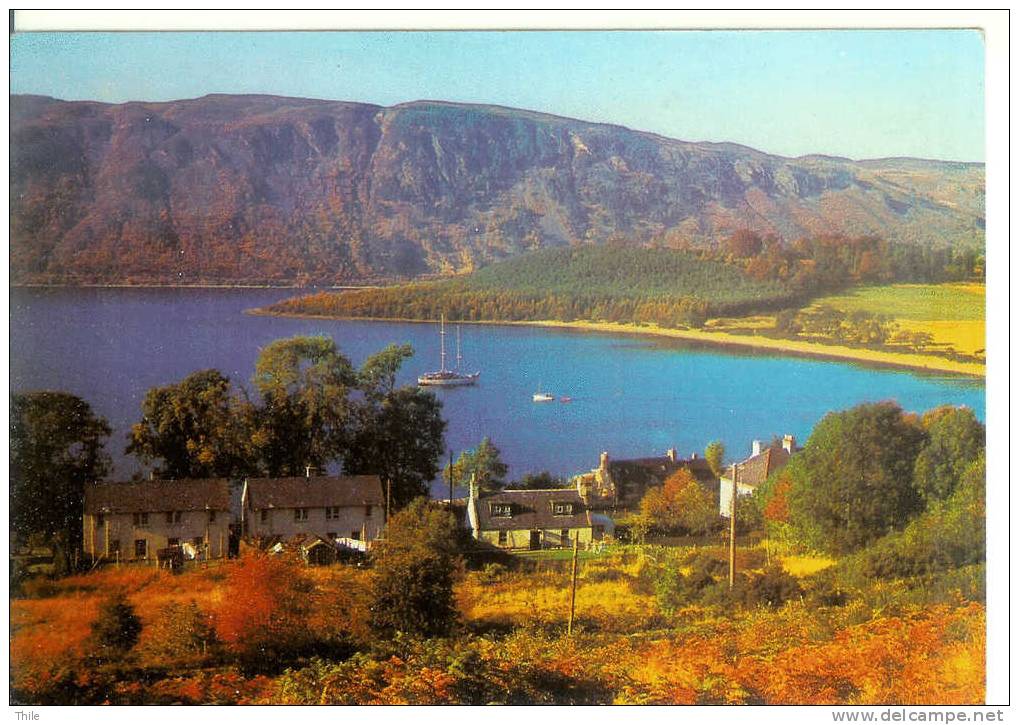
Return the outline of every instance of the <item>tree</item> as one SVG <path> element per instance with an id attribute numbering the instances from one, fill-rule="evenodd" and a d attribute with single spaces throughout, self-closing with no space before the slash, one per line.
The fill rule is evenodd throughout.
<path id="1" fill-rule="evenodd" d="M 501 459 L 501 453 L 488 437 L 484 437 L 477 448 L 463 451 L 453 465 L 453 475 L 455 481 L 466 482 L 473 480 L 477 483 L 480 494 L 494 493 L 505 488 L 505 477 L 508 469 Z"/>
<path id="2" fill-rule="evenodd" d="M 717 477 L 721 476 L 723 470 L 725 451 L 724 444 L 720 441 L 713 441 L 708 444 L 705 449 L 705 458 L 709 465 L 714 475 Z"/>
<path id="3" fill-rule="evenodd" d="M 158 474 L 172 478 L 228 477 L 245 472 L 245 457 L 242 452 L 243 440 L 240 423 L 243 419 L 242 406 L 232 393 L 230 380 L 217 370 L 210 369 L 192 373 L 178 383 L 149 390 L 142 404 L 143 419 L 133 426 L 126 452 L 135 455 L 145 464 L 159 459 Z"/>
<path id="4" fill-rule="evenodd" d="M 827 414 L 815 428 L 802 451 L 792 458 L 787 468 L 790 484 L 788 499 L 789 520 L 794 533 L 802 542 L 819 550 L 835 554 L 850 552 L 903 525 L 922 507 L 922 501 L 912 485 L 913 467 L 927 435 L 920 427 L 906 418 L 900 408 L 892 402 L 861 405 L 846 411 Z"/>
<path id="5" fill-rule="evenodd" d="M 457 619 L 453 587 L 460 568 L 456 523 L 447 510 L 432 505 L 426 498 L 419 498 L 391 518 L 386 528 L 386 536 L 372 552 L 373 574 L 370 614 L 372 627 L 383 635 L 389 636 L 401 632 L 424 636 L 441 636 L 449 634 Z"/>
<path id="6" fill-rule="evenodd" d="M 393 390 L 378 401 L 370 399 L 358 407 L 355 417 L 357 424 L 343 466 L 347 474 L 379 474 L 394 509 L 400 509 L 416 497 L 428 494 L 427 484 L 439 473 L 439 459 L 445 449 L 444 434 L 446 423 L 441 416 L 441 404 L 431 392 L 408 386 Z"/>
<path id="7" fill-rule="evenodd" d="M 321 468 L 340 457 L 348 442 L 351 413 L 350 390 L 357 382 L 357 377 L 348 359 L 339 352 L 334 341 L 326 336 L 298 337 L 274 341 L 262 349 L 257 359 L 253 382 L 261 397 L 261 405 L 252 408 L 250 446 L 262 470 L 269 476 L 302 475 L 306 466 Z"/>
<path id="8" fill-rule="evenodd" d="M 102 662 L 109 662 L 123 656 L 137 643 L 142 627 L 141 621 L 123 593 L 118 592 L 105 601 L 100 607 L 97 619 L 92 625 L 88 646 L 91 656 Z"/>
<path id="9" fill-rule="evenodd" d="M 641 501 L 640 510 L 641 528 L 646 530 L 653 529 L 668 531 L 679 531 L 687 534 L 698 535 L 711 531 L 717 524 L 719 519 L 715 497 L 701 485 L 697 481 L 687 469 L 680 469 L 666 480 L 662 486 L 650 487 Z"/>
<path id="10" fill-rule="evenodd" d="M 914 469 L 914 486 L 926 502 L 947 498 L 951 495 L 965 471 L 985 450 L 985 428 L 969 408 L 941 407 L 925 414 L 923 421 L 928 433 L 928 441 L 917 457 Z"/>
<path id="11" fill-rule="evenodd" d="M 104 440 L 112 432 L 105 419 L 95 415 L 88 403 L 69 393 L 44 391 L 12 395 L 10 426 L 10 496 L 12 532 L 23 539 L 33 535 L 40 536 L 54 547 L 55 559 L 62 570 L 67 569 L 71 547 L 80 545 L 82 537 L 82 515 L 85 483 L 103 478 L 109 470 L 110 462 L 104 450 Z"/>
<path id="12" fill-rule="evenodd" d="M 553 476 L 549 471 L 543 471 L 535 474 L 531 473 L 526 474 L 518 481 L 513 482 L 506 486 L 507 489 L 518 490 L 543 490 L 564 488 L 567 487 L 567 482 L 561 477 Z"/>

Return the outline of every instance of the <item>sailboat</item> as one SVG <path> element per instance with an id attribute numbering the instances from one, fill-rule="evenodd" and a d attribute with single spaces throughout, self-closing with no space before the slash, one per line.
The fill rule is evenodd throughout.
<path id="1" fill-rule="evenodd" d="M 446 362 L 445 337 L 445 324 L 444 315 L 442 315 L 440 325 L 440 367 L 438 371 L 427 372 L 418 377 L 418 384 L 422 386 L 440 386 L 451 387 L 475 385 L 480 375 L 480 371 L 468 374 L 461 372 L 462 357 L 461 352 L 460 325 L 457 325 L 457 341 L 456 364 L 455 370 L 447 370 L 445 366 Z"/>

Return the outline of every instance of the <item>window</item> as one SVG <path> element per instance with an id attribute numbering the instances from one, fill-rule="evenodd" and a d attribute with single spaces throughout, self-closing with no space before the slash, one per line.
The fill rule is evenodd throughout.
<path id="1" fill-rule="evenodd" d="M 370 504 L 365 506 L 365 514 L 364 514 L 366 518 L 371 518 L 372 516 L 372 509 L 374 508 Z"/>
<path id="2" fill-rule="evenodd" d="M 601 540 L 604 536 L 604 525 L 595 525 L 593 528 L 593 538 L 597 541 Z"/>
<path id="3" fill-rule="evenodd" d="M 134 513 L 133 516 L 133 525 L 137 527 L 144 525 L 148 525 L 148 513 Z"/>
<path id="4" fill-rule="evenodd" d="M 181 544 L 179 538 L 169 537 L 167 543 L 168 548 L 172 548 L 177 547 Z"/>
<path id="5" fill-rule="evenodd" d="M 336 506 L 326 507 L 326 520 L 332 520 L 340 518 L 340 507 Z"/>
<path id="6" fill-rule="evenodd" d="M 166 512 L 166 523 L 170 525 L 181 524 L 182 514 L 180 511 L 174 511 L 172 512 Z"/>
<path id="7" fill-rule="evenodd" d="M 268 516 L 269 512 L 268 509 L 260 509 L 260 521 L 265 524 L 268 520 Z"/>
<path id="8" fill-rule="evenodd" d="M 216 520 L 216 511 L 214 510 L 209 510 L 208 513 L 208 522 L 213 524 Z"/>
<path id="9" fill-rule="evenodd" d="M 95 516 L 95 523 L 96 527 L 103 527 L 105 524 L 105 519 L 104 514 L 100 513 Z"/>
<path id="10" fill-rule="evenodd" d="M 355 540 L 359 540 L 360 538 L 360 533 L 358 530 L 354 530 L 351 534 L 351 539 Z"/>
<path id="11" fill-rule="evenodd" d="M 109 555 L 114 556 L 118 554 L 120 550 L 120 540 L 114 539 L 109 542 Z"/>
<path id="12" fill-rule="evenodd" d="M 508 541 L 508 535 L 506 531 L 498 531 L 498 543 L 501 547 L 507 545 Z"/>
<path id="13" fill-rule="evenodd" d="M 491 515 L 494 517 L 512 517 L 512 504 L 504 503 L 506 504 L 497 504 L 493 503 L 491 506 Z"/>
<path id="14" fill-rule="evenodd" d="M 147 558 L 147 540 L 143 539 L 139 539 L 134 541 L 134 554 L 135 558 Z"/>
<path id="15" fill-rule="evenodd" d="M 308 521 L 308 508 L 294 508 L 294 520 L 298 522 L 301 521 Z"/>
<path id="16" fill-rule="evenodd" d="M 553 505 L 553 511 L 554 515 L 572 515 L 573 511 L 573 504 L 564 502 L 555 502 Z"/>
<path id="17" fill-rule="evenodd" d="M 561 541 L 563 546 L 568 546 L 570 543 L 570 536 L 569 529 L 562 529 L 560 533 L 561 533 Z"/>

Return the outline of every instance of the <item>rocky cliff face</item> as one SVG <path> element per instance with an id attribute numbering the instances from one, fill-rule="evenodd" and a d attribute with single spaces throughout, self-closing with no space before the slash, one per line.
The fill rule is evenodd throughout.
<path id="1" fill-rule="evenodd" d="M 709 244 L 738 228 L 747 227 L 789 239 L 812 233 L 878 234 L 892 241 L 983 246 L 984 165 L 898 159 L 859 162 L 822 156 L 787 159 L 731 144 L 689 143 L 617 127 L 504 108 L 422 101 L 393 107 L 291 98 L 219 95 L 184 101 L 114 105 L 26 96 L 11 97 L 11 277 L 13 282 L 258 282 L 331 283 L 468 270 L 485 262 L 545 246 L 624 240 L 636 244 Z"/>

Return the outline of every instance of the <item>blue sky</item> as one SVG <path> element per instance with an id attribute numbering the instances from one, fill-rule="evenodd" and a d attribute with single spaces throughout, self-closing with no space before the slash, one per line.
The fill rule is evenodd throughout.
<path id="1" fill-rule="evenodd" d="M 392 104 L 423 98 L 504 105 L 617 124 L 692 141 L 730 141 L 786 156 L 821 153 L 859 158 L 908 156 L 973 161 L 984 161 L 984 48 L 980 32 L 964 30 L 881 31 L 484 32 L 122 33 L 22 33 L 11 37 L 11 92 L 36 93 L 72 100 L 168 100 L 214 93 L 264 93 Z"/>

